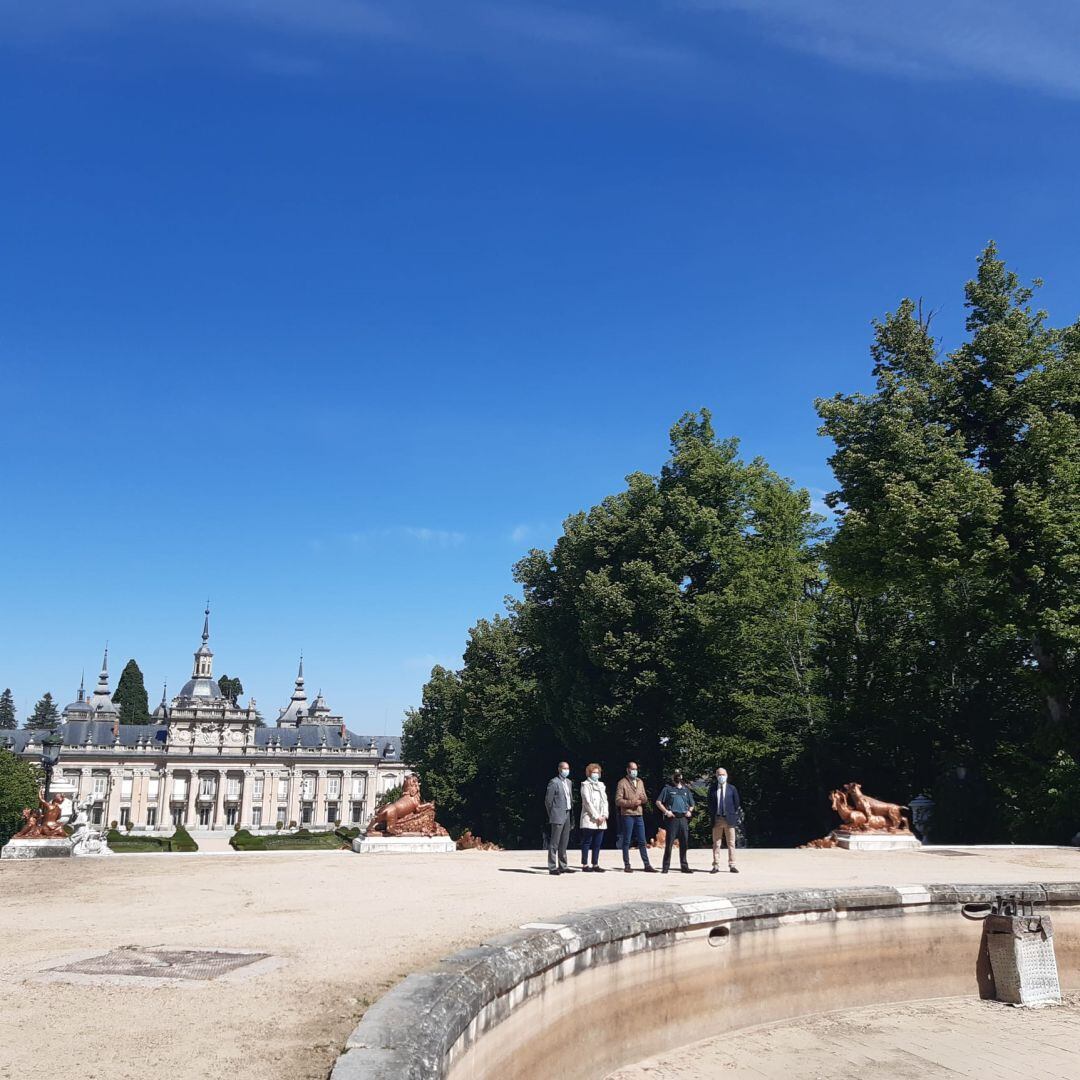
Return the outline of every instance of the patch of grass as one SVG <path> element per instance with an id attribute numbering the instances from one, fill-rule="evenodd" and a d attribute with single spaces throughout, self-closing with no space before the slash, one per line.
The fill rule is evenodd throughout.
<path id="1" fill-rule="evenodd" d="M 256 835 L 245 829 L 240 829 L 228 841 L 235 851 L 299 850 L 337 850 L 350 839 L 341 835 L 344 830 L 324 832 L 311 832 L 305 828 L 290 834 Z"/>

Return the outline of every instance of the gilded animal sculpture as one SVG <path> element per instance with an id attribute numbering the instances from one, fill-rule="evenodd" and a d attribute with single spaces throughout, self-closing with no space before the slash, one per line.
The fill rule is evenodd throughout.
<path id="1" fill-rule="evenodd" d="M 448 835 L 445 829 L 435 821 L 435 802 L 425 803 L 421 801 L 419 780 L 413 773 L 404 779 L 402 795 L 376 812 L 366 831 L 367 835 L 381 832 L 388 836 L 443 836 Z"/>
<path id="2" fill-rule="evenodd" d="M 15 835 L 14 839 L 64 839 L 65 835 L 61 821 L 63 810 L 63 795 L 56 794 L 48 803 L 38 794 L 39 809 L 26 808 L 21 812 L 25 823 L 22 829 Z"/>
<path id="3" fill-rule="evenodd" d="M 866 815 L 869 824 L 875 815 L 885 818 L 886 826 L 891 830 L 910 831 L 910 824 L 904 812 L 909 810 L 908 806 L 884 801 L 865 795 L 859 782 L 851 782 L 844 785 L 844 790 L 852 807 Z M 870 824 L 871 828 L 880 827 Z"/>

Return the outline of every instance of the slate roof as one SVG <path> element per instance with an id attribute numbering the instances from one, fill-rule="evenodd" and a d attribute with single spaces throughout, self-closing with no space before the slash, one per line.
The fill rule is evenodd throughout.
<path id="1" fill-rule="evenodd" d="M 324 738 L 326 749 L 340 749 L 343 744 L 340 725 L 306 724 L 300 727 L 258 727 L 254 733 L 255 746 L 262 748 L 274 744 L 284 749 L 300 748 L 321 748 Z M 100 721 L 68 721 L 59 726 L 65 747 L 80 748 L 87 745 L 87 729 L 92 728 L 89 745 L 95 747 L 113 747 L 113 723 Z M 347 731 L 351 748 L 366 751 L 373 741 L 380 760 L 399 763 L 401 759 L 401 739 L 397 736 L 366 736 Z M 151 745 L 165 746 L 167 724 L 126 725 L 122 724 L 117 727 L 121 747 L 134 747 L 147 738 Z M 0 747 L 23 754 L 32 733 L 39 744 L 45 730 L 0 730 Z"/>

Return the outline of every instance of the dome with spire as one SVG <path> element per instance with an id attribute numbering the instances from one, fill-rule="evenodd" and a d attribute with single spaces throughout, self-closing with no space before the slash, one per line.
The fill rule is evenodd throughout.
<path id="1" fill-rule="evenodd" d="M 93 716 L 93 709 L 85 697 L 84 677 L 81 677 L 76 701 L 67 705 L 62 712 L 62 717 L 65 721 L 70 720 L 90 720 Z"/>
<path id="2" fill-rule="evenodd" d="M 177 697 L 177 701 L 219 702 L 224 701 L 218 682 L 212 675 L 212 667 L 213 653 L 208 644 L 209 636 L 209 603 L 205 611 L 201 644 L 194 653 L 194 666 L 192 676 L 182 687 Z"/>

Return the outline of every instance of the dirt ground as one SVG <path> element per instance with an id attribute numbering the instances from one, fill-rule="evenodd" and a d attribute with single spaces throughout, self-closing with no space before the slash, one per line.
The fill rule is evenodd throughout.
<path id="1" fill-rule="evenodd" d="M 943 999 L 822 1014 L 758 1028 L 747 1029 L 695 1043 L 610 1074 L 608 1080 L 776 1080 L 798 1076 L 799 1080 L 834 1080 L 838 1077 L 858 1077 L 863 1080 L 1074 1080 L 1080 1073 L 1080 994 L 1068 994 L 1062 1006 L 1020 1009 L 975 998 Z"/>
<path id="2" fill-rule="evenodd" d="M 0 864 L 0 1079 L 31 1080 L 67 1076 L 87 1080 L 141 1080 L 148 1074 L 181 1080 L 325 1080 L 339 1049 L 368 1004 L 410 971 L 527 921 L 547 921 L 572 910 L 619 900 L 864 884 L 991 881 L 1080 880 L 1080 851 L 1017 849 L 970 854 L 749 850 L 741 854 L 741 875 L 708 875 L 709 851 L 692 852 L 696 875 L 584 874 L 551 878 L 538 852 L 470 852 L 436 856 L 362 856 L 347 852 L 137 855 Z M 253 950 L 270 954 L 275 960 L 222 980 L 150 984 L 116 976 L 66 982 L 44 973 L 59 964 L 123 946 L 158 946 Z M 617 868 L 615 853 L 604 851 L 607 868 Z"/>

